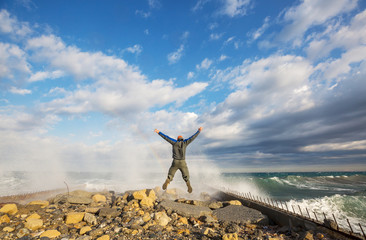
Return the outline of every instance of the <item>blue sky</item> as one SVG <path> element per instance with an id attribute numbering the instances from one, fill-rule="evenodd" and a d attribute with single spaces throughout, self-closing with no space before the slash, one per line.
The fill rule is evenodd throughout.
<path id="1" fill-rule="evenodd" d="M 107 171 L 125 167 L 132 169 L 147 168 L 152 169 L 158 165 L 169 168 L 171 147 L 152 131 L 156 128 L 173 137 L 180 135 L 188 137 L 201 126 L 205 129 L 189 149 L 188 156 L 191 162 L 206 164 L 227 171 L 283 171 L 366 170 L 366 6 L 365 1 L 350 0 L 304 1 L 212 0 L 182 1 L 141 0 L 137 1 L 60 1 L 2 0 L 0 4 L 0 146 L 2 169 L 33 169 L 98 170 Z"/>

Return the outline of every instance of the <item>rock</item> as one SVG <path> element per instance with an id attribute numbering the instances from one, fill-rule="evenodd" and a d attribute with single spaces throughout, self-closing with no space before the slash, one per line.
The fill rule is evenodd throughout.
<path id="1" fill-rule="evenodd" d="M 74 196 L 68 196 L 67 199 L 68 202 L 72 204 L 86 204 L 86 205 L 91 203 L 92 201 L 92 199 L 88 197 Z"/>
<path id="2" fill-rule="evenodd" d="M 40 235 L 41 239 L 43 237 L 47 237 L 51 239 L 55 238 L 61 235 L 61 233 L 59 231 L 55 230 L 48 230 L 44 232 Z"/>
<path id="3" fill-rule="evenodd" d="M 0 209 L 0 213 L 4 213 L 12 215 L 16 214 L 18 211 L 17 205 L 15 204 L 6 204 Z"/>
<path id="4" fill-rule="evenodd" d="M 87 198 L 91 198 L 92 195 L 93 194 L 87 191 L 81 190 L 76 190 L 69 193 L 71 194 L 68 195 L 72 196 L 83 197 Z"/>
<path id="5" fill-rule="evenodd" d="M 211 228 L 206 227 L 203 231 L 202 233 L 205 235 L 209 235 L 211 233 L 215 231 Z"/>
<path id="6" fill-rule="evenodd" d="M 236 224 L 234 223 L 230 223 L 226 228 L 226 232 L 229 233 L 238 233 L 240 231 L 240 227 Z"/>
<path id="7" fill-rule="evenodd" d="M 98 203 L 99 202 L 106 202 L 106 197 L 103 195 L 99 194 L 95 194 L 92 198 L 93 201 Z"/>
<path id="8" fill-rule="evenodd" d="M 178 221 L 179 222 L 182 224 L 187 225 L 188 225 L 188 219 L 185 217 L 180 217 Z"/>
<path id="9" fill-rule="evenodd" d="M 208 207 L 211 209 L 215 210 L 216 209 L 222 208 L 223 207 L 223 203 L 221 202 L 214 202 L 210 203 Z"/>
<path id="10" fill-rule="evenodd" d="M 40 208 L 44 208 L 48 206 L 49 206 L 49 202 L 47 201 L 35 200 L 37 201 L 32 201 L 27 204 L 28 205 L 38 205 L 42 207 Z"/>
<path id="11" fill-rule="evenodd" d="M 21 238 L 30 234 L 30 231 L 26 228 L 21 228 L 16 235 L 17 235 L 18 238 Z"/>
<path id="12" fill-rule="evenodd" d="M 155 213 L 154 218 L 154 219 L 158 225 L 165 227 L 171 220 L 171 218 L 167 216 L 165 212 L 161 211 L 163 212 L 159 212 Z"/>
<path id="13" fill-rule="evenodd" d="M 77 240 L 90 240 L 94 239 L 90 236 L 82 236 L 76 239 Z M 70 240 L 67 238 L 65 239 L 60 239 L 63 240 Z M 69 239 L 72 240 L 72 238 Z"/>
<path id="14" fill-rule="evenodd" d="M 267 217 L 257 210 L 246 207 L 245 206 L 229 205 L 229 206 L 215 210 L 213 211 L 215 216 L 216 216 L 219 221 L 238 222 L 245 224 L 248 223 L 252 223 L 259 224 L 268 225 L 268 221 L 269 221 Z"/>
<path id="15" fill-rule="evenodd" d="M 317 233 L 316 236 L 317 239 L 324 239 L 325 238 L 324 234 L 321 233 Z"/>
<path id="16" fill-rule="evenodd" d="M 24 226 L 30 230 L 34 231 L 42 227 L 43 225 L 43 221 L 40 219 L 30 219 L 28 220 L 27 220 Z"/>
<path id="17" fill-rule="evenodd" d="M 329 228 L 333 229 L 337 229 L 337 225 L 335 221 L 330 219 L 324 219 L 324 225 Z"/>
<path id="18" fill-rule="evenodd" d="M 96 239 L 99 240 L 108 240 L 111 238 L 107 235 L 104 235 L 98 238 Z"/>
<path id="19" fill-rule="evenodd" d="M 0 224 L 5 223 L 9 223 L 10 221 L 10 217 L 9 219 L 8 215 L 4 214 L 6 215 L 0 216 Z"/>
<path id="20" fill-rule="evenodd" d="M 133 192 L 132 196 L 133 196 L 134 199 L 141 200 L 147 197 L 146 193 L 146 189 L 142 190 Z"/>
<path id="21" fill-rule="evenodd" d="M 100 209 L 101 208 L 93 207 L 89 207 L 85 209 L 85 212 L 89 213 L 93 213 L 93 214 L 97 213 Z"/>
<path id="22" fill-rule="evenodd" d="M 58 231 L 62 233 L 60 234 L 67 234 L 69 230 L 68 226 L 64 224 L 60 225 L 57 227 L 57 229 Z"/>
<path id="23" fill-rule="evenodd" d="M 71 224 L 78 223 L 83 220 L 85 213 L 81 212 L 71 212 L 66 215 L 66 224 Z"/>
<path id="24" fill-rule="evenodd" d="M 105 217 L 110 218 L 118 216 L 121 213 L 115 208 L 101 208 L 99 212 L 99 216 L 101 217 Z"/>
<path id="25" fill-rule="evenodd" d="M 140 203 L 141 207 L 145 207 L 150 208 L 154 206 L 155 200 L 154 198 L 146 197 L 144 198 L 140 201 Z"/>
<path id="26" fill-rule="evenodd" d="M 222 240 L 238 240 L 238 237 L 237 233 L 231 233 L 223 235 Z"/>
<path id="27" fill-rule="evenodd" d="M 305 240 L 313 240 L 314 238 L 313 239 L 313 234 L 308 231 L 306 232 L 302 234 L 301 233 L 300 239 Z"/>
<path id="28" fill-rule="evenodd" d="M 5 232 L 9 232 L 9 233 L 14 231 L 15 229 L 11 227 L 4 227 L 3 230 Z"/>
<path id="29" fill-rule="evenodd" d="M 200 218 L 198 217 L 203 216 L 206 214 L 211 214 L 212 212 L 211 208 L 200 206 L 196 206 L 188 204 L 175 202 L 170 200 L 164 200 L 159 204 L 158 208 L 163 208 L 167 211 L 171 210 L 169 211 L 175 212 L 182 216 L 187 217 L 191 217 Z"/>
<path id="30" fill-rule="evenodd" d="M 81 234 L 79 235 L 82 235 L 86 233 L 87 232 L 88 232 L 92 230 L 90 226 L 86 226 L 81 228 L 79 233 Z"/>
<path id="31" fill-rule="evenodd" d="M 93 230 L 88 233 L 90 237 L 91 235 L 92 239 L 94 239 L 98 236 L 102 235 L 104 232 L 104 230 L 100 228 Z"/>
<path id="32" fill-rule="evenodd" d="M 27 221 L 31 219 L 40 219 L 41 218 L 40 215 L 39 215 L 36 213 L 33 214 L 26 218 L 26 222 Z"/>
<path id="33" fill-rule="evenodd" d="M 147 222 L 151 220 L 151 216 L 150 213 L 146 212 L 143 217 L 142 220 L 145 222 Z"/>
<path id="34" fill-rule="evenodd" d="M 232 200 L 227 203 L 230 205 L 234 205 L 239 206 L 243 204 L 238 200 Z"/>
<path id="35" fill-rule="evenodd" d="M 97 223 L 97 219 L 95 215 L 90 213 L 85 213 L 84 217 L 84 221 L 91 225 L 96 225 Z"/>

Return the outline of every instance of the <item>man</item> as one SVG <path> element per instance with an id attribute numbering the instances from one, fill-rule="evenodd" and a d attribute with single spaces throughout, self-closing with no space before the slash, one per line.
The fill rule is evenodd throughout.
<path id="1" fill-rule="evenodd" d="M 164 191 L 165 190 L 166 190 L 168 185 L 173 179 L 175 174 L 178 169 L 181 171 L 183 179 L 184 179 L 188 188 L 188 192 L 190 193 L 192 192 L 192 188 L 190 184 L 189 177 L 189 173 L 187 165 L 185 160 L 186 148 L 198 135 L 202 130 L 204 128 L 200 127 L 196 133 L 189 138 L 184 140 L 182 136 L 178 136 L 176 140 L 164 134 L 158 130 L 157 129 L 153 130 L 157 133 L 164 139 L 172 145 L 172 147 L 173 161 L 168 173 L 168 176 L 165 182 L 162 187 Z"/>

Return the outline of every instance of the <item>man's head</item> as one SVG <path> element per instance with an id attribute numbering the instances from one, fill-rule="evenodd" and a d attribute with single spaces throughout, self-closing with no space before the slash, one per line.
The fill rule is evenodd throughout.
<path id="1" fill-rule="evenodd" d="M 183 140 L 183 138 L 180 134 L 177 138 L 177 140 Z"/>

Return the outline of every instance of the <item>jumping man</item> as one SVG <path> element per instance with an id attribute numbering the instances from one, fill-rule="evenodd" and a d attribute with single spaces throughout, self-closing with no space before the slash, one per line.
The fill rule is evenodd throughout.
<path id="1" fill-rule="evenodd" d="M 188 188 L 188 192 L 190 193 L 192 192 L 192 188 L 190 184 L 189 177 L 189 173 L 187 165 L 185 159 L 186 148 L 198 135 L 202 130 L 201 126 L 196 133 L 189 138 L 184 140 L 182 136 L 178 136 L 176 140 L 166 135 L 159 131 L 160 130 L 155 129 L 156 134 L 157 133 L 164 139 L 172 145 L 172 147 L 173 161 L 168 173 L 168 176 L 165 182 L 162 187 L 164 191 L 165 189 L 166 191 L 168 185 L 173 179 L 175 174 L 178 169 L 181 171 L 182 175 L 183 178 L 186 183 Z"/>

